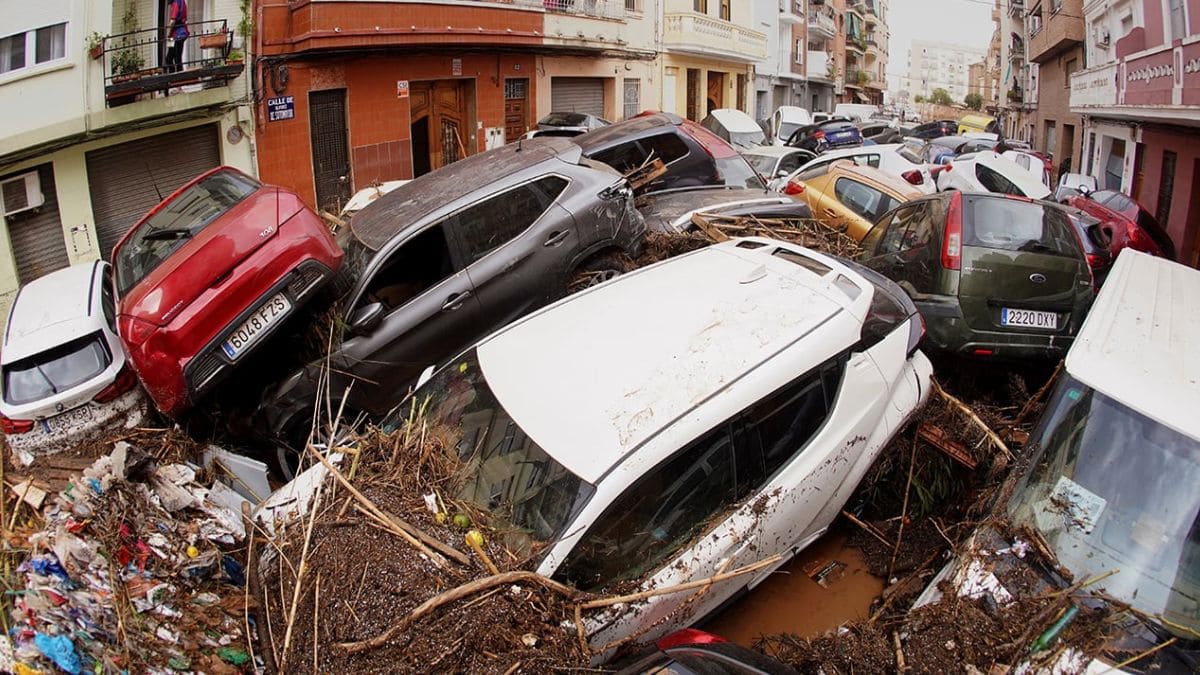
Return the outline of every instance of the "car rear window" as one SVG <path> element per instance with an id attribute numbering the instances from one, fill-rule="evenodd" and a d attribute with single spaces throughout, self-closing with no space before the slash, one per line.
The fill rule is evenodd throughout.
<path id="1" fill-rule="evenodd" d="M 909 162 L 915 164 L 921 164 L 925 162 L 913 149 L 906 145 L 904 145 L 897 149 L 897 154 Z"/>
<path id="2" fill-rule="evenodd" d="M 766 189 L 766 185 L 761 176 L 739 154 L 732 157 L 714 159 L 714 161 L 722 182 L 725 186 L 741 188 Z"/>
<path id="3" fill-rule="evenodd" d="M 103 372 L 111 362 L 111 356 L 101 333 L 97 332 L 74 340 L 54 348 L 4 366 L 3 371 L 4 399 L 9 404 L 18 405 L 41 400 L 84 383 Z"/>
<path id="4" fill-rule="evenodd" d="M 137 226 L 117 251 L 114 261 L 116 283 L 119 294 L 124 294 L 152 271 L 190 238 L 202 230 L 226 211 L 261 187 L 257 181 L 234 171 L 219 171 L 204 178 L 189 187 Z"/>
<path id="5" fill-rule="evenodd" d="M 1019 196 L 1026 196 L 1022 190 L 998 172 L 983 165 L 976 163 L 975 168 L 976 176 L 982 186 L 990 192 L 1004 194 Z"/>
<path id="6" fill-rule="evenodd" d="M 898 206 L 901 202 L 893 197 L 873 187 L 848 178 L 837 178 L 834 189 L 837 200 L 870 223 L 875 223 L 885 213 Z"/>
<path id="7" fill-rule="evenodd" d="M 588 120 L 587 115 L 582 113 L 564 112 L 558 112 L 556 113 L 551 113 L 539 120 L 538 124 L 558 126 L 582 126 L 586 124 Z"/>
<path id="8" fill-rule="evenodd" d="M 1075 232 L 1065 213 L 1058 208 L 1023 200 L 964 195 L 963 233 L 965 245 L 1000 250 L 1041 253 L 1077 258 L 1083 255 Z"/>

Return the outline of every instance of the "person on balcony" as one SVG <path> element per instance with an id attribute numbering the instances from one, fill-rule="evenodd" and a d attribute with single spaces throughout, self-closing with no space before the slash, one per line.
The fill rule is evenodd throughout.
<path id="1" fill-rule="evenodd" d="M 182 52 L 185 43 L 190 34 L 187 25 L 187 7 L 186 0 L 170 0 L 169 6 L 167 28 L 167 38 L 170 44 L 166 53 L 164 68 L 164 72 L 169 73 L 179 72 L 182 68 Z"/>

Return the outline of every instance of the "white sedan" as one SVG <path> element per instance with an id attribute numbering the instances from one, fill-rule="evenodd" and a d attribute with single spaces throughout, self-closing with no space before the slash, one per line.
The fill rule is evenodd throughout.
<path id="1" fill-rule="evenodd" d="M 910 146 L 902 143 L 880 144 L 840 149 L 825 152 L 804 164 L 790 175 L 770 182 L 769 187 L 780 192 L 785 189 L 789 181 L 810 170 L 826 166 L 837 160 L 848 159 L 859 165 L 870 166 L 903 179 L 923 194 L 931 194 L 936 192 L 936 187 L 928 166 Z"/>
<path id="2" fill-rule="evenodd" d="M 935 167 L 938 191 L 952 190 L 1001 193 L 1037 199 L 1048 199 L 1051 192 L 1038 176 L 1015 162 L 992 151 L 983 151 L 960 155 L 941 167 Z"/>
<path id="3" fill-rule="evenodd" d="M 633 634 L 648 643 L 673 628 L 692 624 L 743 588 L 753 587 L 827 530 L 877 455 L 929 394 L 931 365 L 916 347 L 925 330 L 914 305 L 896 284 L 860 266 L 777 240 L 737 239 L 663 261 L 570 296 L 500 330 L 450 362 L 412 394 L 426 406 L 428 425 L 454 444 L 465 471 L 452 496 L 485 511 L 492 526 L 515 537 L 511 545 L 534 552 L 535 571 L 588 591 L 659 588 L 702 579 L 769 559 L 759 570 L 716 584 L 703 594 L 676 593 L 609 610 L 588 620 L 589 641 L 596 647 Z M 407 404 L 383 425 L 395 429 Z"/>
<path id="4" fill-rule="evenodd" d="M 77 264 L 36 279 L 20 289 L 11 308 L 0 361 L 0 428 L 19 463 L 28 464 L 36 458 L 72 447 L 96 432 L 138 426 L 146 414 L 148 401 L 127 361 L 126 353 L 116 333 L 110 266 L 103 261 Z"/>

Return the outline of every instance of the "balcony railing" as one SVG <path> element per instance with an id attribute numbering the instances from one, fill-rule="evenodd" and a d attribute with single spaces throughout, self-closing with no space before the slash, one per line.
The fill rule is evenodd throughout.
<path id="1" fill-rule="evenodd" d="M 726 21 L 693 12 L 667 13 L 664 18 L 663 43 L 669 49 L 698 54 L 714 54 L 741 61 L 752 62 L 767 59 L 767 35 Z"/>
<path id="2" fill-rule="evenodd" d="M 626 6 L 624 0 L 517 0 L 514 4 L 529 6 L 540 6 L 549 12 L 574 14 L 594 17 L 615 19 L 624 18 L 626 14 Z"/>
<path id="3" fill-rule="evenodd" d="M 808 17 L 808 29 L 811 36 L 814 33 L 821 33 L 825 37 L 834 37 L 837 33 L 836 25 L 833 16 L 832 12 L 828 6 L 822 6 L 813 8 Z"/>
<path id="4" fill-rule="evenodd" d="M 804 17 L 806 4 L 806 0 L 779 0 L 780 12 L 780 21 L 783 23 L 799 23 L 804 21 Z"/>
<path id="5" fill-rule="evenodd" d="M 193 84 L 224 83 L 240 75 L 244 69 L 243 54 L 231 50 L 232 34 L 225 19 L 188 23 L 189 36 L 181 47 L 179 64 L 167 64 L 168 52 L 176 41 L 167 38 L 165 29 L 156 28 L 105 37 L 92 56 L 101 60 L 105 75 L 105 96 L 110 105 L 126 102 L 140 94 Z"/>

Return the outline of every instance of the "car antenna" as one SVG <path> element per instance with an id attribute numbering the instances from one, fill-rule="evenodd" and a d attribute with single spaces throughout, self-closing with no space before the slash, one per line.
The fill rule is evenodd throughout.
<path id="1" fill-rule="evenodd" d="M 155 190 L 157 195 L 160 202 L 163 200 L 163 197 L 156 182 L 154 177 L 153 172 L 152 173 L 144 156 L 143 158 L 143 164 L 145 168 L 151 183 Z"/>

